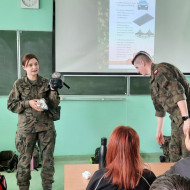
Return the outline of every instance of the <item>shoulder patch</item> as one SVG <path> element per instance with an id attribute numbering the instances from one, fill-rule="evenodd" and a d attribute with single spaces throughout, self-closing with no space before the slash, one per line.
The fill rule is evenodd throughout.
<path id="1" fill-rule="evenodd" d="M 155 70 L 154 73 L 155 76 L 158 72 L 158 70 Z"/>

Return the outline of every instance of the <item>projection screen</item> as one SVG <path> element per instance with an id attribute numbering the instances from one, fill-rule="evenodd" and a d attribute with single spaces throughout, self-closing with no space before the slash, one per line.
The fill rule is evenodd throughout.
<path id="1" fill-rule="evenodd" d="M 190 19 L 190 1 L 186 0 L 181 1 L 173 0 L 98 0 L 55 0 L 56 7 L 55 12 L 55 61 L 55 70 L 59 72 L 77 74 L 81 73 L 86 74 L 92 73 L 99 74 L 103 73 L 107 74 L 111 73 L 116 74 L 125 74 L 136 73 L 136 69 L 131 64 L 131 60 L 137 51 L 141 50 L 146 51 L 153 57 L 155 63 L 164 62 L 168 62 L 177 66 L 183 73 L 190 73 L 190 67 L 188 63 L 190 59 L 190 27 L 189 23 Z"/>

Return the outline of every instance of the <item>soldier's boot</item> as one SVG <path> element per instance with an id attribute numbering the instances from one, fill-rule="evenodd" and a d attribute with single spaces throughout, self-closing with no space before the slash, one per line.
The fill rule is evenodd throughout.
<path id="1" fill-rule="evenodd" d="M 44 186 L 43 185 L 43 190 L 52 190 L 52 184 L 48 184 Z"/>
<path id="2" fill-rule="evenodd" d="M 19 189 L 22 190 L 29 190 L 29 186 L 19 186 Z"/>

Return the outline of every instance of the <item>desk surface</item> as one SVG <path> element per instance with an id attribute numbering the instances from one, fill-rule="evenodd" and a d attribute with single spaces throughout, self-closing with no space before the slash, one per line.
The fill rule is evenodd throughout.
<path id="1" fill-rule="evenodd" d="M 89 171 L 93 176 L 93 174 L 97 169 L 98 171 L 98 164 L 82 164 L 78 165 L 65 165 L 64 168 L 64 174 L 65 178 L 64 185 L 64 190 L 85 190 L 88 184 L 89 180 L 87 180 L 82 177 L 82 173 L 85 171 Z M 153 171 L 156 176 L 162 175 L 166 171 L 175 163 L 148 163 L 148 167 L 147 168 Z"/>

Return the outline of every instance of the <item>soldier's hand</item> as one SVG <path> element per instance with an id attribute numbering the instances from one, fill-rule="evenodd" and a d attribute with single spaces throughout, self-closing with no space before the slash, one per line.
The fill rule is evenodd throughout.
<path id="1" fill-rule="evenodd" d="M 157 132 L 156 136 L 156 140 L 159 145 L 165 144 L 164 143 L 164 138 L 162 132 Z"/>
<path id="2" fill-rule="evenodd" d="M 190 127 L 186 133 L 185 138 L 185 143 L 187 150 L 189 150 L 190 152 Z"/>
<path id="3" fill-rule="evenodd" d="M 183 130 L 185 136 L 190 126 L 190 119 L 186 119 L 188 120 L 184 121 Z"/>
<path id="4" fill-rule="evenodd" d="M 38 99 L 32 99 L 34 100 L 30 100 L 29 102 L 30 108 L 31 106 L 34 110 L 38 111 L 42 111 L 42 108 L 37 105 L 42 104 L 38 102 L 37 103 Z"/>

